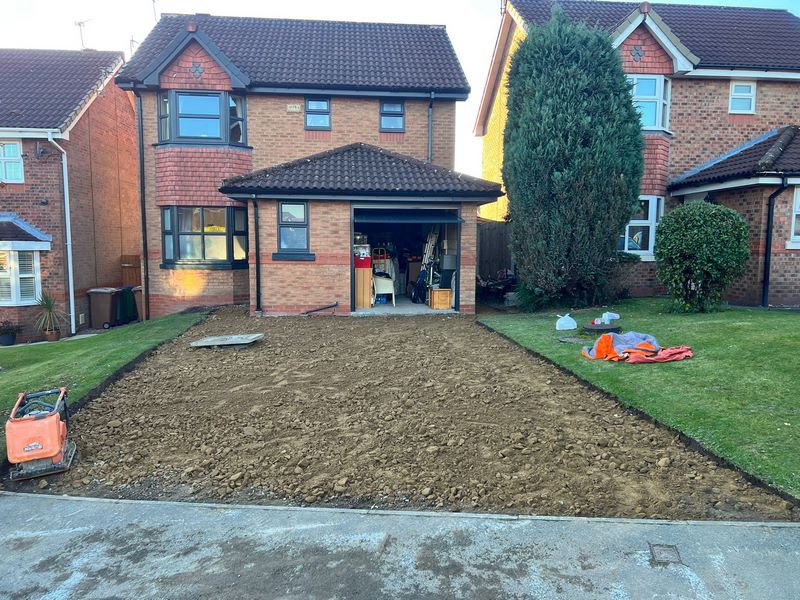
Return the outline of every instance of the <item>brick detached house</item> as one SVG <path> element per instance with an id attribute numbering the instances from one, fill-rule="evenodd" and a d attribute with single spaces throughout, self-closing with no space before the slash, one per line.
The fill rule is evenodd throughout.
<path id="1" fill-rule="evenodd" d="M 469 87 L 444 27 L 436 26 L 221 17 L 205 15 L 164 15 L 115 80 L 122 88 L 135 92 L 139 111 L 146 235 L 145 283 L 151 314 L 158 315 L 197 305 L 249 302 L 253 314 L 297 314 L 327 305 L 326 313 L 347 314 L 356 309 L 353 238 L 367 237 L 371 243 L 421 254 L 429 228 L 438 227 L 437 248 L 453 270 L 453 308 L 474 313 L 477 206 L 500 196 L 500 185 L 453 173 L 455 142 L 455 103 L 468 97 Z"/>
<path id="2" fill-rule="evenodd" d="M 651 295 L 663 291 L 656 278 L 653 251 L 659 216 L 682 201 L 699 199 L 726 205 L 740 212 L 749 222 L 752 257 L 746 275 L 730 289 L 729 300 L 739 304 L 800 306 L 800 140 L 793 141 L 800 118 L 800 43 L 800 19 L 786 11 L 749 8 L 576 0 L 557 1 L 569 18 L 608 31 L 633 85 L 634 102 L 640 110 L 645 147 L 645 171 L 641 189 L 641 208 L 620 239 L 620 248 L 640 255 L 643 262 L 631 266 L 628 282 L 633 295 Z M 474 133 L 483 138 L 483 177 L 501 181 L 503 132 L 506 115 L 506 79 L 510 58 L 531 25 L 542 25 L 549 19 L 554 0 L 509 0 L 504 13 Z M 501 221 L 507 213 L 507 200 L 481 206 L 481 217 Z"/>
<path id="3" fill-rule="evenodd" d="M 139 255 L 141 249 L 138 201 L 135 115 L 131 98 L 113 83 L 113 78 L 123 63 L 121 52 L 0 49 L 0 258 L 0 318 L 22 326 L 20 341 L 38 337 L 32 325 L 37 314 L 36 301 L 44 291 L 53 296 L 67 315 L 69 333 L 89 325 L 87 289 L 100 286 L 119 286 L 122 282 L 122 255 Z"/>

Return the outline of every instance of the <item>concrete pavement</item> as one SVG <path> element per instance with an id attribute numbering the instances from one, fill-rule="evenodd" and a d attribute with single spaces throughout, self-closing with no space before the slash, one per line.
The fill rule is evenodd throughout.
<path id="1" fill-rule="evenodd" d="M 244 506 L 91 499 L 0 493 L 0 594 L 1 598 L 58 600 L 102 598 L 167 599 L 237 598 L 282 599 L 558 598 L 657 599 L 800 599 L 800 524 L 775 523 L 667 522 L 613 519 L 529 517 L 285 507 Z M 658 557 L 667 558 L 675 545 L 677 563 L 653 564 L 652 544 Z"/>

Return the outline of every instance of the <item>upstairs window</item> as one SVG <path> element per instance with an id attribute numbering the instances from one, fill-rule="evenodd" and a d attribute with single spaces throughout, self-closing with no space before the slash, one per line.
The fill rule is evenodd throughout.
<path id="1" fill-rule="evenodd" d="M 660 130 L 667 130 L 669 125 L 669 113 L 670 81 L 661 75 L 632 75 L 627 77 L 633 86 L 632 91 L 633 102 L 640 115 L 643 129 Z"/>
<path id="2" fill-rule="evenodd" d="M 41 275 L 38 251 L 5 251 L 0 251 L 0 306 L 17 306 L 34 305 L 41 294 Z"/>
<path id="3" fill-rule="evenodd" d="M 380 132 L 404 132 L 404 124 L 405 120 L 404 109 L 404 101 L 382 101 L 380 103 Z"/>
<path id="4" fill-rule="evenodd" d="M 247 256 L 247 214 L 245 208 L 225 207 L 195 207 L 174 206 L 162 208 L 163 263 L 168 266 L 177 264 L 185 266 L 198 265 L 214 265 L 231 267 L 246 266 Z"/>
<path id="5" fill-rule="evenodd" d="M 244 97 L 226 93 L 206 92 L 192 92 L 170 91 L 158 95 L 159 141 L 164 142 L 219 143 L 246 144 Z"/>
<path id="6" fill-rule="evenodd" d="M 655 196 L 640 196 L 638 212 L 633 216 L 620 238 L 617 250 L 647 256 L 653 256 L 656 228 L 663 211 L 663 198 Z"/>
<path id="7" fill-rule="evenodd" d="M 330 99 L 326 98 L 307 98 L 305 101 L 305 130 L 331 130 L 331 120 Z"/>
<path id="8" fill-rule="evenodd" d="M 221 139 L 221 125 L 222 115 L 220 94 L 198 94 L 176 93 L 177 105 L 177 133 L 179 138 L 194 138 Z"/>
<path id="9" fill-rule="evenodd" d="M 756 83 L 744 81 L 732 81 L 730 86 L 729 109 L 729 114 L 755 114 L 756 96 Z"/>
<path id="10" fill-rule="evenodd" d="M 24 183 L 22 151 L 21 142 L 17 141 L 0 141 L 0 182 L 9 183 Z"/>

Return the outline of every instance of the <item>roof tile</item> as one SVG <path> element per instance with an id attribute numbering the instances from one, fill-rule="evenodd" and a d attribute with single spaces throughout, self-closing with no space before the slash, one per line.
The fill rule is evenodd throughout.
<path id="1" fill-rule="evenodd" d="M 497 197 L 503 195 L 500 184 L 476 178 L 364 143 L 355 143 L 223 181 L 220 191 L 226 194 L 247 193 L 270 194 L 380 195 L 393 196 L 476 197 Z"/>
<path id="2" fill-rule="evenodd" d="M 684 5 L 650 2 L 651 6 L 683 44 L 699 57 L 701 68 L 720 68 L 800 70 L 800 44 L 786 42 L 800 38 L 800 19 L 786 10 L 722 6 Z M 635 10 L 640 6 L 640 2 L 611 2 L 591 0 L 557 0 L 567 14 L 574 20 L 612 32 Z M 541 25 L 549 19 L 555 0 L 510 0 L 525 22 Z"/>
<path id="3" fill-rule="evenodd" d="M 424 25 L 229 17 L 203 15 L 164 15 L 120 73 L 118 82 L 141 82 L 143 71 L 172 42 L 185 32 L 188 21 L 193 21 L 233 64 L 250 78 L 251 85 L 316 89 L 335 88 L 366 90 L 469 93 L 469 86 L 444 26 Z"/>
<path id="4" fill-rule="evenodd" d="M 57 129 L 66 126 L 70 118 L 82 105 L 92 91 L 113 72 L 122 59 L 121 52 L 84 50 L 78 51 L 56 50 L 0 49 L 0 127 Z"/>

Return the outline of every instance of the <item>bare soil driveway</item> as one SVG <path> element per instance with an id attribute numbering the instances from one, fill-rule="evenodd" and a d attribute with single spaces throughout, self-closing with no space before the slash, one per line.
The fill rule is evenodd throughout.
<path id="1" fill-rule="evenodd" d="M 683 444 L 673 434 L 623 410 L 614 400 L 594 391 L 464 317 L 315 318 L 252 319 L 241 308 L 225 308 L 154 353 L 75 415 L 73 433 L 80 453 L 73 471 L 49 481 L 50 492 L 130 498 L 205 500 L 245 503 L 322 503 L 339 506 L 369 506 L 547 514 L 702 519 L 800 519 L 792 505 Z M 188 342 L 205 336 L 264 331 L 264 340 L 246 349 L 192 349 Z"/>

